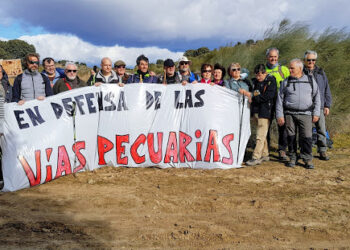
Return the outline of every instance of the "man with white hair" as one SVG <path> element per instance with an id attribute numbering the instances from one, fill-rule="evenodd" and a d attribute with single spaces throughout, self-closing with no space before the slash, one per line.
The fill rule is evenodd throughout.
<path id="1" fill-rule="evenodd" d="M 289 69 L 291 75 L 281 83 L 280 89 L 278 93 L 276 107 L 276 114 L 278 125 L 281 126 L 286 125 L 290 160 L 287 164 L 287 167 L 294 167 L 297 162 L 296 131 L 299 131 L 300 158 L 304 161 L 306 169 L 313 169 L 314 167 L 312 161 L 312 123 L 319 121 L 320 111 L 320 95 L 316 81 L 312 76 L 303 74 L 303 62 L 299 59 L 294 59 L 290 61 Z"/>
<path id="2" fill-rule="evenodd" d="M 289 77 L 290 73 L 287 67 L 279 64 L 279 51 L 277 48 L 273 47 L 266 50 L 266 72 L 271 75 L 275 77 L 277 86 L 277 91 L 279 90 L 281 82 L 287 78 Z M 286 151 L 288 143 L 287 140 L 287 134 L 285 126 L 279 126 L 278 129 L 278 147 L 279 159 L 286 162 L 287 158 Z"/>
<path id="3" fill-rule="evenodd" d="M 191 61 L 185 56 L 183 56 L 180 60 L 178 66 L 179 71 L 178 72 L 182 85 L 186 85 L 188 83 L 196 83 L 200 81 L 200 80 L 199 76 L 193 73 L 190 69 Z"/>
<path id="4" fill-rule="evenodd" d="M 56 94 L 73 89 L 87 86 L 86 82 L 80 79 L 77 75 L 78 70 L 76 64 L 72 62 L 67 62 L 65 66 L 64 72 L 66 76 L 65 78 L 62 78 L 57 81 L 54 85 L 53 90 L 54 94 Z"/>
<path id="5" fill-rule="evenodd" d="M 112 62 L 110 58 L 106 57 L 105 57 L 101 59 L 101 70 L 94 75 L 93 75 L 88 79 L 87 83 L 89 86 L 96 85 L 94 86 L 99 86 L 104 83 L 105 83 L 119 84 L 119 86 L 124 86 L 124 84 L 119 82 L 119 79 L 115 71 L 112 70 Z"/>
<path id="6" fill-rule="evenodd" d="M 326 129 L 325 120 L 325 116 L 328 116 L 330 112 L 330 108 L 332 103 L 332 97 L 327 77 L 323 69 L 316 65 L 317 56 L 317 52 L 309 50 L 304 53 L 304 74 L 314 76 L 319 88 L 321 104 L 320 117 L 319 121 L 315 123 L 317 134 L 317 144 L 319 156 L 320 159 L 325 161 L 329 160 L 329 155 L 328 157 L 326 153 L 327 149 Z"/>

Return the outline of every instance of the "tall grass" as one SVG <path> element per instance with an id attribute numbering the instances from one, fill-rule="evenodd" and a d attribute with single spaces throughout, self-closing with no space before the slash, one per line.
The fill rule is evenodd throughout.
<path id="1" fill-rule="evenodd" d="M 313 50 L 317 51 L 318 55 L 317 65 L 324 69 L 329 80 L 333 98 L 333 105 L 331 109 L 331 115 L 327 119 L 327 126 L 331 133 L 345 132 L 350 130 L 349 126 L 347 125 L 350 119 L 350 34 L 343 29 L 335 29 L 329 28 L 322 33 L 312 33 L 308 25 L 301 23 L 292 23 L 287 20 L 283 20 L 277 28 L 272 28 L 266 31 L 263 40 L 256 41 L 254 44 L 238 44 L 221 47 L 201 56 L 192 58 L 192 71 L 199 71 L 201 63 L 209 63 L 213 64 L 217 62 L 223 64 L 226 68 L 232 62 L 239 62 L 241 66 L 247 68 L 251 73 L 255 65 L 266 62 L 266 58 L 265 53 L 268 48 L 275 47 L 280 50 L 280 56 L 279 63 L 286 65 L 291 59 L 298 58 L 303 59 L 304 52 L 307 50 Z"/>

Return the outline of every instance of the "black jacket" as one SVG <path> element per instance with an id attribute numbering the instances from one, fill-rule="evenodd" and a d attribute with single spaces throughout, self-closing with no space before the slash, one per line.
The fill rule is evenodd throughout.
<path id="1" fill-rule="evenodd" d="M 269 75 L 268 74 L 264 81 L 260 82 L 256 79 L 257 78 L 252 79 L 254 92 L 253 90 L 252 105 L 252 114 L 257 113 L 259 118 L 273 119 L 272 118 L 273 115 L 277 91 L 277 86 L 275 77 Z"/>

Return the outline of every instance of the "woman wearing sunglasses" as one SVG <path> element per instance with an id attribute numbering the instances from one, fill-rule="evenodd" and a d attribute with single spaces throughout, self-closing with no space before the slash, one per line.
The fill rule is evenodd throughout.
<path id="1" fill-rule="evenodd" d="M 248 97 L 250 103 L 251 101 L 250 83 L 248 79 L 244 79 L 243 74 L 241 74 L 241 66 L 239 63 L 233 62 L 228 68 L 228 73 L 230 77 L 229 79 L 224 81 L 224 86 L 241 94 Z M 245 74 L 244 76 L 247 76 L 246 72 Z"/>
<path id="2" fill-rule="evenodd" d="M 215 85 L 214 84 L 212 81 L 212 65 L 208 64 L 202 64 L 201 69 L 201 74 L 202 80 L 201 78 L 200 83 L 206 83 L 211 85 Z"/>

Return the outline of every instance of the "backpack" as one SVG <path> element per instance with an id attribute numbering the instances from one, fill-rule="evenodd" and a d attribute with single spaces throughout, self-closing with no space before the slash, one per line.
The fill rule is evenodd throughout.
<path id="1" fill-rule="evenodd" d="M 287 79 L 287 83 L 286 88 L 287 88 L 291 85 L 289 84 L 293 84 L 293 87 L 294 91 L 296 90 L 295 85 L 296 82 L 301 83 L 309 83 L 311 86 L 312 91 L 311 92 L 312 105 L 308 108 L 304 110 L 293 110 L 295 109 L 285 107 L 285 104 L 284 107 L 286 110 L 295 111 L 311 111 L 313 110 L 315 106 L 314 102 L 315 98 L 315 96 L 313 96 L 314 90 L 313 82 L 312 77 L 311 75 L 307 75 L 308 79 L 308 81 L 295 81 L 293 82 L 291 81 L 292 79 L 290 75 Z"/>
<path id="2" fill-rule="evenodd" d="M 312 145 L 314 148 L 317 144 L 318 138 L 316 127 L 313 127 L 312 132 Z M 333 142 L 330 137 L 329 133 L 326 129 L 326 144 L 328 148 L 333 148 Z"/>

